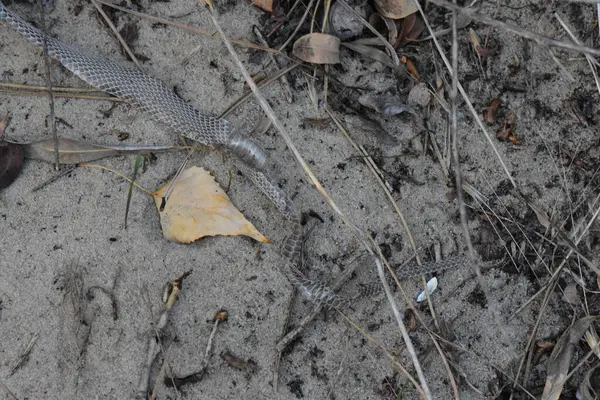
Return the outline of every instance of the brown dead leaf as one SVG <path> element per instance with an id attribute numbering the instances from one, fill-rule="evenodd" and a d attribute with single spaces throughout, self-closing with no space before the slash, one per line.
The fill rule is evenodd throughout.
<path id="1" fill-rule="evenodd" d="M 267 12 L 272 13 L 273 11 L 273 0 L 255 0 L 252 4 L 262 9 Z"/>
<path id="2" fill-rule="evenodd" d="M 174 186 L 171 194 L 163 210 L 159 212 L 164 237 L 169 240 L 181 243 L 190 243 L 206 236 L 226 235 L 230 236 L 245 235 L 264 243 L 271 242 L 259 232 L 231 203 L 228 196 L 215 181 L 208 171 L 197 167 L 191 167 L 182 173 Z M 166 192 L 170 185 L 169 182 L 153 194 L 157 208 L 160 210 Z"/>
<path id="3" fill-rule="evenodd" d="M 532 361 L 533 365 L 537 365 L 543 355 L 553 350 L 555 344 L 553 342 L 545 341 L 540 340 L 536 342 L 536 347 L 533 359 Z"/>
<path id="4" fill-rule="evenodd" d="M 416 40 L 420 36 L 424 29 L 425 25 L 423 21 L 419 15 L 415 14 L 411 14 L 402 20 L 402 27 L 397 39 L 396 43 L 393 44 L 393 47 L 397 49 L 410 43 Z"/>
<path id="5" fill-rule="evenodd" d="M 331 35 L 319 33 L 312 33 L 301 37 L 293 44 L 293 54 L 297 57 L 306 62 L 318 64 L 335 64 L 340 62 L 339 51 L 341 41 L 338 37 Z"/>
<path id="6" fill-rule="evenodd" d="M 494 124 L 496 120 L 498 110 L 501 104 L 501 100 L 498 98 L 494 98 L 491 102 L 486 112 L 484 117 L 485 121 L 489 124 Z"/>
<path id="7" fill-rule="evenodd" d="M 394 19 L 401 19 L 406 17 L 417 12 L 418 9 L 413 0 L 375 0 L 375 8 L 382 16 Z"/>
<path id="8" fill-rule="evenodd" d="M 0 144 L 0 189 L 10 186 L 18 176 L 23 166 L 24 157 L 22 149 L 20 145 L 12 143 Z"/>

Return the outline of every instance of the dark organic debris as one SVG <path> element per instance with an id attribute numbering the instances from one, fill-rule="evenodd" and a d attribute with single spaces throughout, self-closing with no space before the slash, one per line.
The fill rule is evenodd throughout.
<path id="1" fill-rule="evenodd" d="M 253 370 L 255 363 L 251 360 L 246 361 L 232 354 L 229 350 L 225 350 L 220 354 L 221 358 L 231 367 L 243 371 Z"/>
<path id="2" fill-rule="evenodd" d="M 178 389 L 182 386 L 188 384 L 196 383 L 201 381 L 206 373 L 204 368 L 202 371 L 187 375 L 188 376 L 181 377 L 165 375 L 163 382 L 166 387 L 173 387 Z"/>
<path id="3" fill-rule="evenodd" d="M 507 118 L 505 119 L 500 130 L 497 131 L 496 134 L 497 139 L 504 142 L 509 141 L 515 144 L 521 144 L 521 141 L 515 136 L 516 118 L 516 114 L 512 114 Z"/>
<path id="4" fill-rule="evenodd" d="M 18 176 L 23 166 L 24 157 L 23 150 L 20 145 L 12 143 L 4 143 L 0 145 L 0 189 L 4 189 L 12 184 Z"/>
<path id="5" fill-rule="evenodd" d="M 494 98 L 490 103 L 490 104 L 484 116 L 485 120 L 488 124 L 494 124 L 497 116 L 498 110 L 501 104 L 501 100 L 498 98 Z"/>

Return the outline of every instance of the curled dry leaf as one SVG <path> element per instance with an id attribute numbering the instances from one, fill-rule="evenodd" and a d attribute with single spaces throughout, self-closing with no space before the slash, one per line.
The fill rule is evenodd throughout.
<path id="1" fill-rule="evenodd" d="M 482 46 L 479 38 L 475 31 L 471 28 L 470 27 L 469 32 L 470 36 L 474 49 L 478 55 L 481 59 L 485 60 L 487 57 L 492 55 L 496 52 L 497 48 L 486 48 Z"/>
<path id="2" fill-rule="evenodd" d="M 598 317 L 589 315 L 578 320 L 561 335 L 550 357 L 547 370 L 547 376 L 542 396 L 542 400 L 557 400 L 559 399 L 569 371 L 569 366 L 576 346 L 593 321 Z"/>
<path id="3" fill-rule="evenodd" d="M 485 121 L 489 124 L 494 124 L 497 116 L 498 110 L 501 104 L 501 100 L 498 98 L 494 98 L 491 102 L 484 116 Z"/>
<path id="4" fill-rule="evenodd" d="M 23 155 L 23 151 L 20 145 L 12 143 L 0 144 L 0 189 L 3 189 L 11 185 L 18 176 L 23 166 L 24 157 Z"/>
<path id="5" fill-rule="evenodd" d="M 393 69 L 397 69 L 398 68 L 394 63 L 390 56 L 384 52 L 371 46 L 358 43 L 360 41 L 356 41 L 349 43 L 342 43 L 343 46 L 352 50 L 364 56 L 380 62 L 385 65 Z"/>
<path id="6" fill-rule="evenodd" d="M 293 44 L 293 54 L 297 57 L 306 62 L 318 64 L 335 64 L 340 62 L 339 51 L 341 41 L 338 37 L 331 35 L 319 33 L 312 33 L 301 37 Z"/>
<path id="7" fill-rule="evenodd" d="M 242 371 L 250 370 L 254 369 L 254 365 L 255 365 L 254 361 L 250 360 L 246 361 L 235 355 L 228 350 L 224 350 L 220 356 L 229 366 Z"/>
<path id="8" fill-rule="evenodd" d="M 420 16 L 416 14 L 412 14 L 401 20 L 396 20 L 384 16 L 378 13 L 375 13 L 370 16 L 369 21 L 373 26 L 382 36 L 387 37 L 390 44 L 396 49 L 397 49 L 418 39 L 425 27 L 424 23 Z"/>
<path id="9" fill-rule="evenodd" d="M 164 237 L 169 240 L 181 243 L 190 243 L 206 236 L 226 235 L 230 236 L 245 235 L 264 243 L 269 243 L 268 239 L 261 234 L 231 203 L 228 196 L 215 181 L 208 171 L 197 167 L 191 167 L 183 172 L 173 187 L 170 197 L 163 210 L 160 211 L 164 196 L 171 183 L 168 183 L 153 194 L 159 213 Z"/>
<path id="10" fill-rule="evenodd" d="M 420 36 L 426 26 L 421 18 L 418 14 L 412 14 L 402 20 L 402 28 L 398 36 L 397 41 L 393 45 L 396 49 L 412 42 L 416 40 Z"/>
<path id="11" fill-rule="evenodd" d="M 379 13 L 383 16 L 394 19 L 401 19 L 406 17 L 419 11 L 414 1 L 415 0 L 375 0 L 375 7 Z"/>

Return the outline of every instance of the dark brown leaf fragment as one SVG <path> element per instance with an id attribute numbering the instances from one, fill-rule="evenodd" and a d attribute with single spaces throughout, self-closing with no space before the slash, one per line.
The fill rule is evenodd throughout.
<path id="1" fill-rule="evenodd" d="M 402 20 L 402 27 L 397 39 L 396 43 L 393 43 L 393 47 L 397 49 L 414 41 L 418 39 L 425 27 L 425 25 L 421 17 L 416 14 L 411 14 Z"/>
<path id="2" fill-rule="evenodd" d="M 20 145 L 12 143 L 5 143 L 0 145 L 0 189 L 4 189 L 12 184 L 19 174 L 23 166 L 24 157 L 22 149 Z"/>
<path id="3" fill-rule="evenodd" d="M 490 103 L 490 104 L 486 112 L 484 117 L 486 122 L 489 124 L 494 124 L 497 116 L 498 110 L 501 104 L 501 100 L 498 98 L 494 98 Z"/>

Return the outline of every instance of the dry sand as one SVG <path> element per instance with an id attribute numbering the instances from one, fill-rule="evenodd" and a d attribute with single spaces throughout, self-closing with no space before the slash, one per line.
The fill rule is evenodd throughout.
<path id="1" fill-rule="evenodd" d="M 230 158 L 214 152 L 195 155 L 190 164 L 209 168 L 225 187 L 232 172 L 230 195 L 234 203 L 274 244 L 264 246 L 244 237 L 215 237 L 186 246 L 164 240 L 153 199 L 139 191 L 133 194 L 127 231 L 123 227 L 128 183 L 109 172 L 81 167 L 35 193 L 31 189 L 56 174 L 51 164 L 28 160 L 18 180 L 0 195 L 0 380 L 20 399 L 132 399 L 146 355 L 146 342 L 161 308 L 162 286 L 192 268 L 193 274 L 184 281 L 182 296 L 172 311 L 164 339 L 172 372 L 180 377 L 198 371 L 216 310 L 227 309 L 230 320 L 219 327 L 206 377 L 200 382 L 184 386 L 179 393 L 162 387 L 157 398 L 224 399 L 418 399 L 413 386 L 393 368 L 383 354 L 333 312 L 312 322 L 282 360 L 279 393 L 274 393 L 272 367 L 292 288 L 278 270 L 279 247 L 291 228 L 268 200 L 235 169 Z M 499 48 L 481 72 L 469 41 L 468 29 L 460 31 L 460 78 L 478 110 L 484 110 L 494 96 L 503 98 L 502 114 L 515 113 L 521 146 L 492 140 L 513 177 L 534 202 L 562 222 L 579 202 L 586 204 L 598 193 L 590 171 L 569 164 L 565 154 L 597 144 L 597 94 L 586 60 L 577 53 L 554 51 L 577 81 L 572 83 L 559 70 L 543 47 L 496 29 L 490 35 Z M 514 376 L 540 308 L 539 300 L 515 317 L 514 312 L 549 279 L 547 272 L 538 266 L 538 280 L 522 256 L 515 263 L 483 272 L 492 298 L 486 299 L 469 268 L 439 274 L 440 287 L 432 296 L 439 318 L 450 325 L 457 342 L 470 352 L 451 351 L 451 359 L 477 389 L 489 397 L 510 381 L 493 367 Z M 310 101 L 307 83 L 311 75 L 296 71 L 290 75 L 295 102 L 288 104 L 278 82 L 263 90 L 304 157 L 339 206 L 357 226 L 371 233 L 395 266 L 405 262 L 411 255 L 409 243 L 395 212 L 371 173 L 333 124 L 318 128 L 305 124 L 305 118 L 327 118 Z M 395 143 L 385 142 L 362 127 L 355 116 L 338 113 L 356 141 L 364 145 L 384 172 L 424 259 L 431 260 L 433 245 L 439 242 L 443 257 L 467 254 L 452 186 L 429 147 L 424 153 L 425 135 L 411 116 L 377 117 Z M 118 13 L 118 24 L 133 22 L 140 29 L 134 51 L 149 58 L 143 69 L 178 89 L 180 95 L 201 110 L 217 115 L 245 90 L 243 78 L 221 42 Z M 468 198 L 469 228 L 477 250 L 485 259 L 504 255 L 513 243 L 523 245 L 527 236 L 548 261 L 556 249 L 535 235 L 545 233 L 532 212 L 510 192 L 508 180 L 488 144 L 461 101 L 458 145 L 465 179 L 485 195 L 505 226 L 495 219 L 490 223 L 472 199 Z M 311 276 L 329 283 L 353 262 L 360 262 L 355 278 L 341 291 L 350 297 L 360 284 L 376 279 L 374 265 L 365 261 L 360 243 L 313 189 L 274 129 L 253 138 L 271 153 L 271 173 L 304 211 L 313 210 L 323 218 L 307 239 L 305 259 Z M 112 129 L 130 134 L 124 145 L 176 144 L 177 136 L 132 106 L 95 101 L 56 99 L 59 136 L 107 144 L 120 144 Z M 46 16 L 49 31 L 67 44 L 126 64 L 113 36 L 100 23 L 91 3 L 58 0 L 54 11 Z M 44 64 L 39 52 L 4 25 L 0 25 L 0 82 L 44 85 Z M 0 113 L 11 113 L 8 139 L 25 142 L 49 137 L 47 98 L 0 94 Z M 345 311 L 413 371 L 395 320 L 385 299 L 362 299 Z M 391 70 L 342 48 L 342 65 L 330 69 L 336 79 L 369 92 L 398 92 Z M 501 9 L 501 18 L 549 36 L 566 37 L 542 1 L 512 1 Z M 245 3 L 221 4 L 219 20 L 230 37 L 254 40 L 252 25 L 273 27 L 263 11 Z M 432 342 L 421 327 L 411 334 L 435 399 L 452 398 L 450 382 Z M 213 31 L 207 12 L 200 12 L 193 0 L 144 3 L 144 12 Z M 186 154 L 168 153 L 147 160 L 137 180 L 147 189 L 159 188 L 173 176 Z M 567 307 L 558 291 L 552 296 L 537 336 L 554 342 L 581 309 Z M 449 159 L 447 114 L 436 104 L 427 112 L 427 124 L 445 159 Z M 592 30 L 594 9 L 591 5 L 572 5 L 559 9 L 580 36 Z M 405 50 L 416 61 L 425 82 L 436 82 L 429 41 Z M 250 132 L 264 117 L 253 99 L 237 110 L 232 120 Z M 237 48 L 251 74 L 262 72 L 268 60 L 264 53 Z M 256 363 L 253 373 L 231 369 L 218 355 L 225 350 Z M 579 95 L 588 105 L 588 127 L 581 124 L 569 112 L 564 102 Z M 56 86 L 87 87 L 83 82 L 55 64 L 52 68 Z M 533 367 L 527 389 L 539 396 L 548 357 Z M 134 156 L 104 159 L 98 163 L 130 175 Z M 10 370 L 33 336 L 38 338 L 26 362 L 11 375 Z M 457 374 L 462 399 L 482 398 Z M 112 289 L 118 305 L 118 319 L 114 320 L 110 300 L 94 286 Z M 297 300 L 292 322 L 296 323 L 311 309 L 307 303 Z M 410 296 L 418 293 L 419 279 L 409 279 L 404 285 Z M 10 8 L 21 15 L 31 15 L 33 8 L 21 3 Z M 599 249 L 593 237 L 588 242 L 592 259 Z M 476 24 L 471 26 L 484 39 L 488 27 Z M 500 318 L 496 322 L 487 305 L 496 303 Z M 434 328 L 428 309 L 422 308 L 425 323 Z M 438 26 L 443 22 L 440 11 L 430 11 Z M 278 39 L 280 44 L 295 25 L 290 24 Z M 489 15 L 495 10 L 495 2 L 482 5 Z M 199 46 L 185 67 L 180 62 Z M 506 86 L 523 87 L 525 92 L 509 91 Z M 566 390 L 572 395 L 578 378 Z M 578 210 L 575 223 L 585 214 Z M 152 382 L 159 371 L 153 366 Z M 527 245 L 528 260 L 533 248 Z"/>

